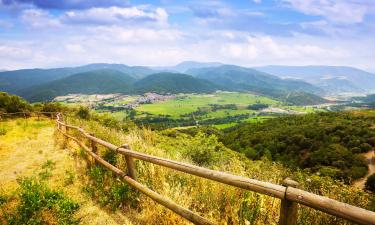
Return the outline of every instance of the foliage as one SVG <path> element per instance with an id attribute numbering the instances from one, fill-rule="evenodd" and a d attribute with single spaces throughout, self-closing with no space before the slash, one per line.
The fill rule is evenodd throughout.
<path id="1" fill-rule="evenodd" d="M 14 210 L 6 209 L 6 216 L 7 224 L 44 224 L 54 222 L 60 224 L 78 224 L 78 220 L 74 219 L 73 215 L 79 207 L 79 205 L 67 197 L 60 191 L 51 190 L 44 182 L 33 177 L 25 178 L 19 180 L 20 189 L 17 193 L 16 199 L 13 199 L 16 203 Z M 7 200 L 12 202 L 12 199 Z M 10 206 L 11 202 L 9 202 Z"/>
<path id="2" fill-rule="evenodd" d="M 375 192 L 375 174 L 373 174 L 369 176 L 366 181 L 365 186 L 366 189 L 371 191 L 374 192 Z"/>
<path id="3" fill-rule="evenodd" d="M 21 112 L 30 111 L 31 107 L 30 106 L 25 100 L 18 96 L 9 94 L 4 92 L 0 92 L 0 112 L 11 113 L 17 112 Z"/>
<path id="4" fill-rule="evenodd" d="M 86 119 L 86 120 L 90 118 L 90 109 L 86 107 L 82 106 L 80 106 L 76 113 L 76 116 L 82 119 Z"/>
<path id="5" fill-rule="evenodd" d="M 334 177 L 349 182 L 365 175 L 367 170 L 367 166 L 362 156 L 357 153 L 365 152 L 374 147 L 373 138 L 375 134 L 375 130 L 371 128 L 375 121 L 375 116 L 367 116 L 349 112 L 340 112 L 338 113 L 323 113 L 311 114 L 300 116 L 289 116 L 272 119 L 262 123 L 252 124 L 244 124 L 230 129 L 222 136 L 221 141 L 227 146 L 237 151 L 245 153 L 253 159 L 261 159 L 261 157 L 270 153 L 272 160 L 282 161 L 285 165 L 294 167 L 309 168 L 311 171 Z"/>
<path id="6" fill-rule="evenodd" d="M 90 180 L 87 186 L 84 187 L 84 191 L 89 194 L 92 198 L 96 199 L 101 205 L 105 206 L 109 206 L 111 209 L 116 210 L 120 207 L 126 205 L 136 207 L 137 205 L 139 193 L 133 189 L 126 183 L 117 179 L 113 179 L 114 174 L 107 169 L 99 165 L 93 166 L 89 169 L 87 174 Z M 114 164 L 116 162 L 110 162 Z"/>
<path id="7" fill-rule="evenodd" d="M 260 110 L 268 107 L 268 106 L 267 104 L 257 103 L 255 104 L 250 105 L 246 108 L 253 110 Z"/>

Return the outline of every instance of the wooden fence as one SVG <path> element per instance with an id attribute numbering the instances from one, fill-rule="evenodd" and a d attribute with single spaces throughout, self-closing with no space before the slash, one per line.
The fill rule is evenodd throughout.
<path id="1" fill-rule="evenodd" d="M 280 216 L 279 225 L 296 225 L 298 216 L 298 203 L 312 208 L 347 220 L 356 223 L 366 225 L 375 225 L 375 212 L 370 211 L 305 191 L 298 189 L 298 183 L 288 178 L 284 180 L 283 185 L 279 185 L 247 178 L 209 169 L 141 153 L 134 151 L 127 145 L 119 147 L 98 138 L 88 133 L 80 127 L 69 125 L 63 121 L 62 113 L 52 113 L 51 115 L 56 118 L 57 129 L 67 138 L 73 140 L 89 154 L 94 159 L 105 167 L 112 171 L 130 185 L 144 194 L 186 219 L 196 224 L 211 225 L 214 223 L 188 209 L 181 206 L 169 199 L 160 195 L 137 181 L 137 174 L 134 161 L 136 159 L 162 166 L 189 174 L 205 178 L 236 187 L 271 196 L 276 198 L 281 199 Z M 116 152 L 125 156 L 127 167 L 127 174 L 120 169 L 112 165 L 97 155 L 97 144 L 101 145 Z M 89 148 L 75 137 L 69 134 L 69 129 L 74 129 L 80 132 L 86 139 L 90 140 L 91 145 Z"/>

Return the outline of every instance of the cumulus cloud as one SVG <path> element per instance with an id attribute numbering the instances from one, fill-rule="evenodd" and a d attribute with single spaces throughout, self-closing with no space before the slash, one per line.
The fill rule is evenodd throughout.
<path id="1" fill-rule="evenodd" d="M 107 8 L 93 8 L 85 10 L 73 11 L 67 11 L 61 18 L 62 23 L 75 24 L 83 24 L 106 25 L 111 25 L 116 24 L 120 25 L 129 24 L 153 24 L 166 25 L 168 20 L 168 15 L 166 11 L 161 8 L 151 9 L 143 9 L 135 7 L 128 7 L 124 8 L 114 7 Z"/>
<path id="2" fill-rule="evenodd" d="M 38 28 L 58 27 L 61 26 L 59 19 L 55 18 L 46 11 L 38 9 L 27 9 L 21 12 L 21 21 L 25 23 L 30 25 L 31 27 Z"/>
<path id="3" fill-rule="evenodd" d="M 32 5 L 39 8 L 46 9 L 85 9 L 95 7 L 96 7 L 127 6 L 129 1 L 125 0 L 1 0 L 0 3 L 7 6 L 24 5 Z"/>
<path id="4" fill-rule="evenodd" d="M 366 0 L 361 2 L 352 0 L 280 0 L 289 6 L 303 13 L 310 15 L 314 15 L 321 16 L 333 22 L 342 23 L 359 23 L 363 21 L 364 17 L 370 8 L 373 8 L 375 5 L 375 1 L 368 1 Z"/>

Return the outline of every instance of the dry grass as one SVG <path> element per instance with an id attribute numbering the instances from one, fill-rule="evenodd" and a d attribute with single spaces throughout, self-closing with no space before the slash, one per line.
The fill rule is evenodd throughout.
<path id="1" fill-rule="evenodd" d="M 130 220 L 124 216 L 126 214 L 119 214 L 115 212 L 109 212 L 103 209 L 82 193 L 82 173 L 85 169 L 85 163 L 80 159 L 76 159 L 75 154 L 57 144 L 59 140 L 55 139 L 55 134 L 54 121 L 46 119 L 39 120 L 33 119 L 17 119 L 5 121 L 0 123 L 1 127 L 6 128 L 7 131 L 5 135 L 0 136 L 0 187 L 4 193 L 9 193 L 14 192 L 17 188 L 17 178 L 22 177 L 36 176 L 44 169 L 41 169 L 48 160 L 53 163 L 51 177 L 47 180 L 50 188 L 63 190 L 65 194 L 80 204 L 80 209 L 76 216 L 81 221 L 80 224 L 132 224 Z"/>

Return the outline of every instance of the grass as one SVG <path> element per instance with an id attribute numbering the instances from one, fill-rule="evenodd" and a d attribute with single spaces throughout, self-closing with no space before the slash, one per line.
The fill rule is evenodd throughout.
<path id="1" fill-rule="evenodd" d="M 267 97 L 259 96 L 247 93 L 235 93 L 227 92 L 229 93 L 219 92 L 220 93 L 211 94 L 193 95 L 195 94 L 187 95 L 181 95 L 173 99 L 162 102 L 158 102 L 153 104 L 143 104 L 136 108 L 137 111 L 139 111 L 156 115 L 168 115 L 174 118 L 178 118 L 182 115 L 191 113 L 195 111 L 200 107 L 206 107 L 212 104 L 217 104 L 221 105 L 230 104 L 235 104 L 241 107 L 246 107 L 247 105 L 254 104 L 258 102 L 268 104 L 276 104 L 277 101 Z"/>

